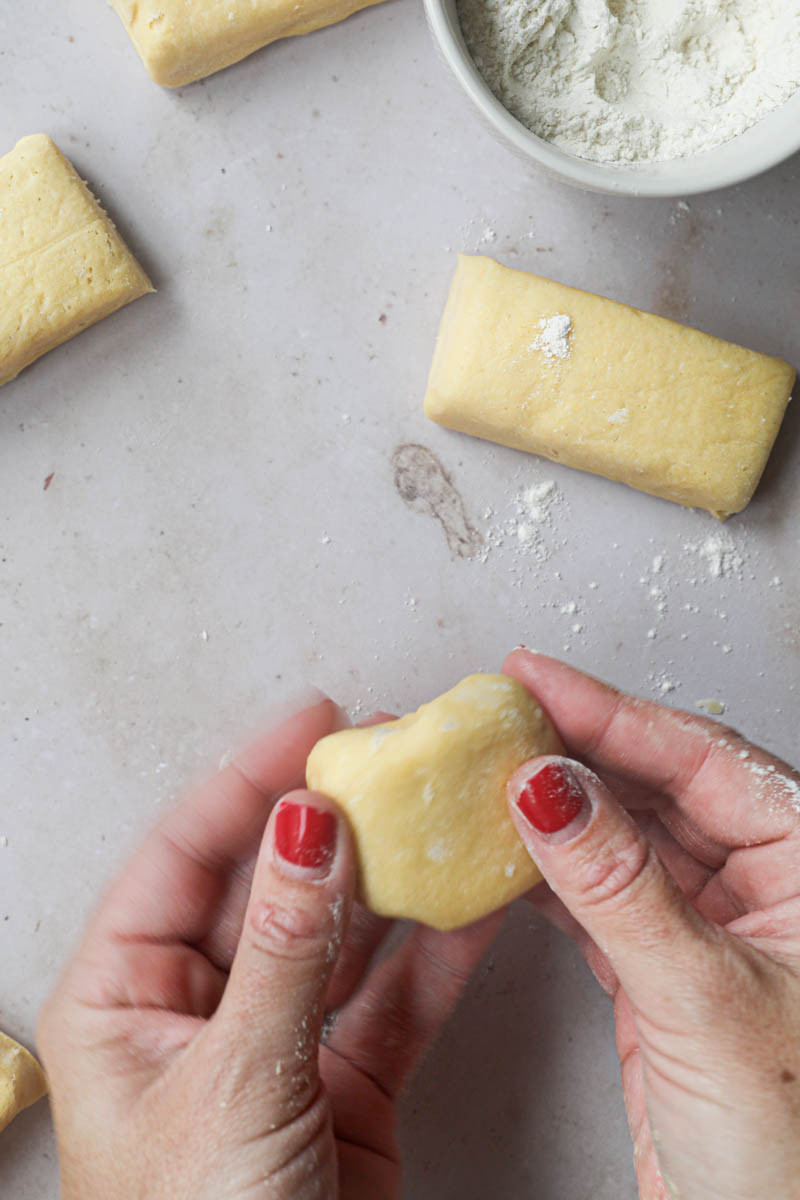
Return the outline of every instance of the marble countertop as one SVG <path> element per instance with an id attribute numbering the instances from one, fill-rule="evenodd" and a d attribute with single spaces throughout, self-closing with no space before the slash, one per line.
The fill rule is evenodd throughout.
<path id="1" fill-rule="evenodd" d="M 690 709 L 707 697 L 725 703 L 725 720 L 784 755 L 797 757 L 800 644 L 800 414 L 791 410 L 760 490 L 746 514 L 721 527 L 710 516 L 435 427 L 420 409 L 431 350 L 457 250 L 480 251 L 800 362 L 798 158 L 749 184 L 685 203 L 611 199 L 567 189 L 530 170 L 490 138 L 444 73 L 417 4 L 392 0 L 320 33 L 280 43 L 203 83 L 170 94 L 151 84 L 114 13 L 101 4 L 34 2 L 0 13 L 0 147 L 39 129 L 50 133 L 99 194 L 159 289 L 48 356 L 0 392 L 0 781 L 1 1028 L 30 1043 L 38 1009 L 103 882 L 159 813 L 300 680 L 326 688 L 354 712 L 411 708 L 476 669 L 496 669 L 508 648 L 525 641 L 638 692 Z M 608 1003 L 571 947 L 520 904 L 418 1079 L 403 1110 L 409 1199 L 536 1196 L 536 1200 L 633 1200 L 635 1190 Z M 57 1195 L 55 1151 L 46 1104 L 23 1114 L 0 1139 L 0 1187 L 10 1200 L 50 1200 Z M 524 489 L 553 481 L 543 520 L 531 527 L 521 508 Z"/>

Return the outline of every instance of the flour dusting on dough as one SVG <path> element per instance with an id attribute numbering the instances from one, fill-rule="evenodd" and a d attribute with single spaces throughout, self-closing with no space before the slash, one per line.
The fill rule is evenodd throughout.
<path id="1" fill-rule="evenodd" d="M 569 357 L 571 350 L 570 336 L 572 331 L 572 322 L 569 314 L 556 314 L 552 316 L 541 318 L 538 323 L 539 333 L 531 343 L 531 350 L 542 352 L 550 364 L 554 364 Z"/>

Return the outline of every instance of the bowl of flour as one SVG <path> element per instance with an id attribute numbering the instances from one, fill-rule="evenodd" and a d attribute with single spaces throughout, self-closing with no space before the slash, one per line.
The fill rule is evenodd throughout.
<path id="1" fill-rule="evenodd" d="M 800 150 L 800 0 L 424 0 L 432 34 L 448 66 L 486 122 L 513 150 L 565 181 L 594 191 L 641 196 L 682 196 L 728 186 L 762 172 Z"/>

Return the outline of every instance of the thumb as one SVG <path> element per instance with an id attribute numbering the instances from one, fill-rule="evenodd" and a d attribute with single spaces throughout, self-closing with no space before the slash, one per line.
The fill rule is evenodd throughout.
<path id="1" fill-rule="evenodd" d="M 596 775 L 577 762 L 558 757 L 542 757 L 523 765 L 508 782 L 510 812 L 520 837 L 553 891 L 606 955 L 635 1008 L 652 1019 L 673 1022 L 687 1007 L 697 1019 L 697 999 L 706 991 L 710 954 L 721 953 L 721 932 L 698 916 L 668 875 L 641 830 Z"/>
<path id="2" fill-rule="evenodd" d="M 318 1054 L 326 992 L 349 916 L 354 888 L 355 866 L 349 827 L 332 802 L 320 794 L 298 790 L 283 797 L 271 814 L 256 864 L 248 907 L 226 990 L 213 1022 L 216 1036 L 235 1068 L 233 1075 L 248 1091 L 248 1101 L 259 1100 L 271 1110 L 273 1120 L 284 1125 L 308 1106 L 319 1091 Z M 261 1106 L 249 1104 L 251 1112 Z"/>

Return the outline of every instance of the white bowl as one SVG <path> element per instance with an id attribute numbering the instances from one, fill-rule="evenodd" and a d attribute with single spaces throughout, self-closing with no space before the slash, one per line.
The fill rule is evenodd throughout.
<path id="1" fill-rule="evenodd" d="M 712 150 L 671 161 L 619 166 L 582 159 L 557 147 L 534 134 L 512 115 L 493 94 L 476 67 L 465 44 L 457 14 L 456 0 L 424 0 L 425 11 L 434 40 L 445 62 L 484 120 L 498 137 L 516 153 L 561 180 L 587 190 L 627 196 L 660 197 L 682 196 L 710 191 L 742 182 L 774 166 L 800 150 L 800 92 L 744 133 Z"/>

